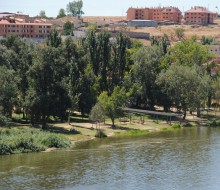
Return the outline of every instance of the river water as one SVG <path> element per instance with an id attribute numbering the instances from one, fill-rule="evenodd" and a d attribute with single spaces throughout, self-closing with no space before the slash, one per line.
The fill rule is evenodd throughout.
<path id="1" fill-rule="evenodd" d="M 44 153 L 35 153 L 0 156 L 0 190 L 39 190 L 50 189 L 67 190 L 71 189 L 78 190 L 119 190 L 117 189 L 128 190 L 220 190 L 220 128 L 193 128 L 191 129 L 178 129 L 173 132 L 162 132 L 140 137 L 118 138 L 120 139 L 111 138 L 103 140 L 98 140 L 80 144 L 73 149 Z"/>

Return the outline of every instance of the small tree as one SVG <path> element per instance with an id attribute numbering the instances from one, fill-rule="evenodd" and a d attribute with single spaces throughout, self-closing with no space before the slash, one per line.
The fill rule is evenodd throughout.
<path id="1" fill-rule="evenodd" d="M 65 36 L 66 35 L 71 35 L 72 33 L 73 25 L 74 24 L 69 21 L 67 21 L 64 25 L 64 32 L 63 30 Z"/>
<path id="2" fill-rule="evenodd" d="M 178 39 L 180 40 L 184 38 L 184 29 L 182 28 L 177 28 L 175 31 L 175 33 Z"/>
<path id="3" fill-rule="evenodd" d="M 118 86 L 116 87 L 115 87 L 113 92 L 112 95 L 109 96 L 107 92 L 105 91 L 101 93 L 98 99 L 98 103 L 99 103 L 103 106 L 106 117 L 107 116 L 111 119 L 112 123 L 112 127 L 115 127 L 115 119 L 123 114 L 123 108 L 125 104 L 127 101 L 127 96 L 124 88 L 119 89 L 121 88 Z"/>
<path id="4" fill-rule="evenodd" d="M 47 42 L 47 45 L 53 47 L 57 48 L 58 47 L 61 45 L 62 40 L 60 35 L 56 30 L 52 30 L 49 35 Z"/>
<path id="5" fill-rule="evenodd" d="M 57 19 L 60 18 L 62 18 L 66 16 L 65 11 L 62 7 L 59 11 L 58 16 L 57 14 Z"/>
<path id="6" fill-rule="evenodd" d="M 95 103 L 95 106 L 93 106 L 92 110 L 91 110 L 89 118 L 91 118 L 89 119 L 93 121 L 97 121 L 101 122 L 104 121 L 105 117 L 105 112 L 104 108 L 100 102 L 99 101 L 96 105 Z"/>
<path id="7" fill-rule="evenodd" d="M 73 16 L 75 17 L 79 17 L 77 18 L 81 17 L 82 13 L 83 15 L 84 13 L 82 10 L 83 5 L 83 1 L 81 0 L 76 0 L 78 1 L 69 2 L 69 4 L 67 4 L 67 12 Z"/>

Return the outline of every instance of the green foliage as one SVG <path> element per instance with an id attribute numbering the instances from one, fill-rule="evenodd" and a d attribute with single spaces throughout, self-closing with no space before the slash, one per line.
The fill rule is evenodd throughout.
<path id="1" fill-rule="evenodd" d="M 62 18 L 66 16 L 65 11 L 62 7 L 59 11 L 58 16 L 57 14 L 57 19 Z"/>
<path id="2" fill-rule="evenodd" d="M 149 133 L 149 131 L 147 130 L 142 130 L 136 129 L 134 130 L 128 130 L 126 133 L 126 135 L 145 135 Z"/>
<path id="3" fill-rule="evenodd" d="M 76 0 L 78 1 L 69 2 L 69 4 L 67 4 L 67 8 L 66 8 L 68 13 L 75 17 L 79 17 L 85 13 L 82 11 L 83 5 L 83 1 L 81 0 Z"/>
<path id="4" fill-rule="evenodd" d="M 100 102 L 99 102 L 94 105 L 96 106 L 93 106 L 92 110 L 91 110 L 89 118 L 90 118 L 90 120 L 94 121 L 98 121 L 100 122 L 104 121 L 105 117 L 105 113 L 104 108 L 101 104 Z"/>
<path id="5" fill-rule="evenodd" d="M 215 100 L 216 101 L 219 103 L 220 101 L 220 79 L 218 76 L 218 78 L 212 81 L 212 91 L 213 97 Z"/>
<path id="6" fill-rule="evenodd" d="M 105 115 L 111 118 L 113 128 L 115 126 L 114 124 L 115 118 L 120 117 L 122 114 L 123 116 L 123 106 L 124 108 L 126 101 L 127 103 L 127 97 L 125 89 L 123 88 L 119 89 L 121 88 L 118 86 L 116 88 L 115 86 L 113 93 L 110 95 L 108 95 L 108 93 L 106 91 L 102 92 L 98 98 L 98 101 L 104 109 L 104 111 Z"/>
<path id="7" fill-rule="evenodd" d="M 162 37 L 158 36 L 152 36 L 150 40 L 151 40 L 151 46 L 155 45 L 161 47 L 165 55 L 168 51 L 168 49 L 170 45 L 170 42 L 168 37 L 165 33 Z"/>
<path id="8" fill-rule="evenodd" d="M 169 53 L 167 54 L 166 55 L 163 61 L 164 64 L 166 65 L 166 64 L 170 65 L 174 63 L 177 64 L 191 66 L 195 65 L 200 66 L 201 66 L 209 61 L 215 57 L 209 50 L 208 47 L 204 46 L 203 46 L 200 44 L 191 40 L 185 40 L 176 44 L 169 49 Z"/>
<path id="9" fill-rule="evenodd" d="M 5 116 L 0 114 L 0 127 L 7 127 L 9 125 L 10 119 L 6 117 Z"/>
<path id="10" fill-rule="evenodd" d="M 201 41 L 202 45 L 216 45 L 219 43 L 211 36 L 202 36 Z"/>
<path id="11" fill-rule="evenodd" d="M 181 125 L 176 123 L 177 124 L 173 124 L 172 127 L 172 128 L 177 129 L 177 128 L 181 128 Z"/>
<path id="12" fill-rule="evenodd" d="M 49 46 L 57 48 L 61 45 L 62 40 L 60 35 L 59 35 L 58 31 L 54 30 L 52 30 L 49 35 L 48 37 L 47 44 Z"/>
<path id="13" fill-rule="evenodd" d="M 101 129 L 97 130 L 97 131 L 95 135 L 96 138 L 103 138 L 107 137 L 107 136 L 103 130 Z"/>
<path id="14" fill-rule="evenodd" d="M 157 79 L 156 83 L 161 87 L 163 92 L 169 96 L 175 104 L 176 107 L 181 108 L 183 109 L 184 113 L 184 117 L 185 119 L 186 110 L 189 109 L 195 109 L 195 108 L 199 109 L 206 99 L 208 95 L 209 89 L 209 85 L 210 79 L 208 75 L 202 73 L 200 69 L 196 67 L 191 67 L 179 65 L 173 65 L 169 67 L 169 69 L 161 73 Z"/>
<path id="15" fill-rule="evenodd" d="M 40 17 L 43 18 L 47 18 L 46 14 L 44 10 L 41 10 L 39 14 Z"/>
<path id="16" fill-rule="evenodd" d="M 54 147 L 58 148 L 69 147 L 70 145 L 70 140 L 63 136 L 64 135 L 59 135 L 52 133 L 40 131 L 39 129 L 35 129 L 23 128 L 21 129 L 0 129 L 0 155 L 7 154 L 17 153 L 22 152 L 35 152 L 42 151 L 49 147 Z"/>
<path id="17" fill-rule="evenodd" d="M 68 22 L 65 22 L 63 28 L 64 26 L 64 29 L 63 34 L 66 35 L 71 35 L 72 34 L 73 26 L 74 26 L 73 23 L 70 22 L 70 21 L 66 21 Z"/>
<path id="18" fill-rule="evenodd" d="M 63 137 L 65 136 L 54 134 L 50 134 L 50 135 L 43 139 L 42 142 L 45 146 L 50 147 L 61 148 L 68 147 L 70 145 L 70 141 L 67 139 Z"/>
<path id="19" fill-rule="evenodd" d="M 131 82 L 129 83 L 133 84 L 133 88 L 131 96 L 135 98 L 137 103 L 138 100 L 138 105 L 143 104 L 148 105 L 152 110 L 156 103 L 156 99 L 155 97 L 157 96 L 158 88 L 156 84 L 155 85 L 156 78 L 160 72 L 161 71 L 161 67 L 160 60 L 163 55 L 163 53 L 162 49 L 158 46 L 151 46 L 151 47 L 139 49 L 133 56 L 134 64 L 132 68 L 131 78 Z"/>
<path id="20" fill-rule="evenodd" d="M 219 127 L 220 125 L 220 119 L 216 119 L 214 120 L 210 123 L 210 127 Z"/>
<path id="21" fill-rule="evenodd" d="M 12 70 L 7 69 L 5 66 L 0 66 L 0 103 L 0 107 L 2 107 L 2 111 L 3 115 L 11 117 L 12 115 L 12 110 L 17 100 L 17 87 L 15 81 L 14 71 Z"/>
<path id="22" fill-rule="evenodd" d="M 177 28 L 175 31 L 175 33 L 178 39 L 180 40 L 184 38 L 184 29 L 182 28 Z"/>
<path id="23" fill-rule="evenodd" d="M 66 74 L 67 70 L 65 63 L 60 51 L 56 48 L 51 47 L 47 47 L 43 49 L 38 49 L 35 57 L 34 55 L 33 64 L 29 71 L 28 79 L 30 88 L 26 97 L 26 104 L 33 121 L 33 117 L 42 117 L 42 128 L 45 129 L 46 127 L 46 122 L 47 118 L 51 115 L 60 117 L 62 121 L 65 117 L 65 112 L 67 108 L 71 107 L 71 101 L 68 95 L 68 91 L 63 84 L 63 78 Z"/>

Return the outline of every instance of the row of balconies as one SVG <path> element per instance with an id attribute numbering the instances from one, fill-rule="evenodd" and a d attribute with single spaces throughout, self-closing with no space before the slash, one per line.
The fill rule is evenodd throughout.
<path id="1" fill-rule="evenodd" d="M 50 30 L 41 30 L 37 31 L 29 30 L 2 30 L 6 33 L 10 33 L 8 32 L 17 33 L 48 33 L 46 34 L 50 33 Z"/>
<path id="2" fill-rule="evenodd" d="M 50 26 L 43 26 L 29 25 L 19 25 L 13 24 L 15 25 L 5 25 L 2 27 L 7 28 L 34 28 L 32 27 L 37 28 L 35 27 L 42 28 L 48 28 L 48 29 L 52 27 Z"/>

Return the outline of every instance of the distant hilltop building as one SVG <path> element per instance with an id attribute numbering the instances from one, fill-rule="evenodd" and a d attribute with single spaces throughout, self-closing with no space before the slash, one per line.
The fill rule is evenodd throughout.
<path id="1" fill-rule="evenodd" d="M 196 24 L 203 25 L 212 24 L 214 23 L 214 19 L 217 18 L 217 13 L 212 12 L 207 9 L 208 8 L 198 6 L 194 6 L 196 7 L 193 7 L 189 10 L 185 12 L 185 23 L 188 24 Z"/>
<path id="2" fill-rule="evenodd" d="M 178 8 L 174 7 L 159 7 L 155 8 L 129 8 L 127 11 L 127 20 L 131 21 L 136 20 L 153 20 L 157 22 L 181 23 L 182 17 L 183 19 L 182 13 Z M 198 6 L 194 6 L 196 7 L 193 7 L 189 10 L 185 12 L 185 16 L 184 19 L 186 24 L 192 24 L 205 25 L 212 24 L 214 23 L 214 19 L 218 17 L 217 13 L 212 12 L 207 9 L 208 8 Z"/>
<path id="3" fill-rule="evenodd" d="M 167 21 L 175 23 L 180 23 L 182 18 L 182 12 L 176 7 L 158 7 L 156 8 L 129 8 L 127 11 L 127 20 L 153 20 L 158 22 L 162 22 Z"/>
<path id="4" fill-rule="evenodd" d="M 7 37 L 5 36 L 11 35 L 20 36 L 18 37 L 35 38 L 42 39 L 47 38 L 51 30 L 52 24 L 48 23 L 47 24 L 45 19 L 40 19 L 30 18 L 29 15 L 22 14 L 18 13 L 13 13 L 4 12 L 0 13 L 0 38 Z"/>

